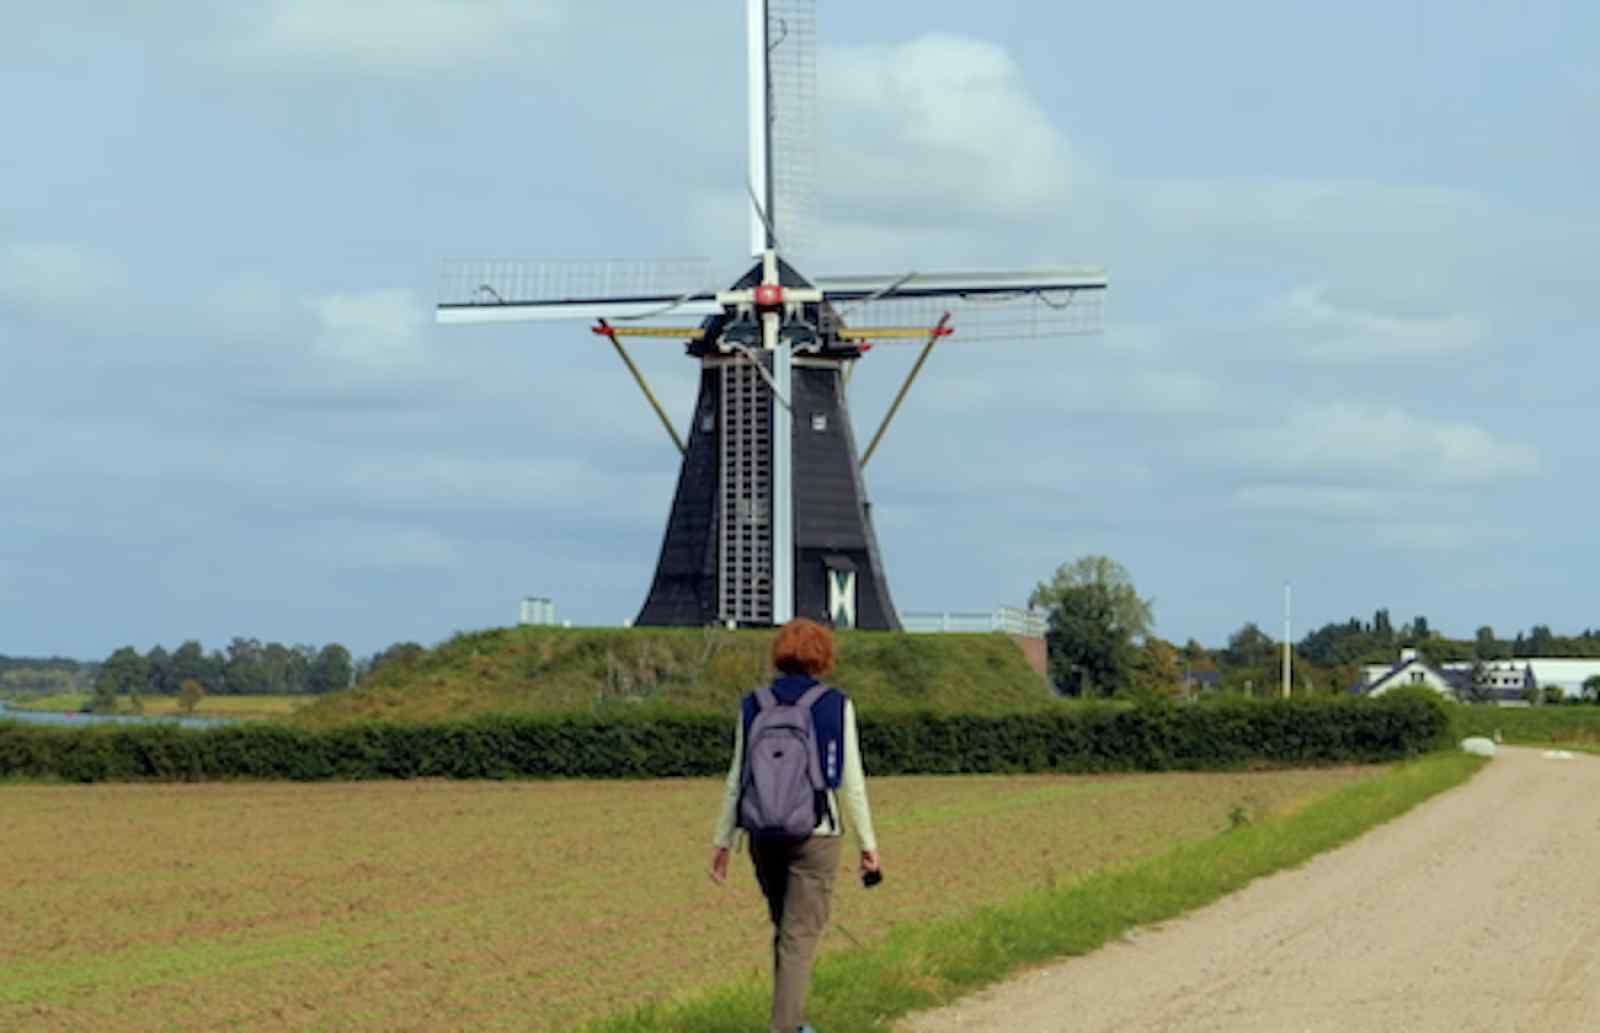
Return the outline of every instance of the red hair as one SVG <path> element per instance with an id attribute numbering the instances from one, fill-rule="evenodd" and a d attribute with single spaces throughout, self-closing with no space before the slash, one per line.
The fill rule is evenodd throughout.
<path id="1" fill-rule="evenodd" d="M 796 618 L 785 624 L 779 631 L 773 643 L 773 665 L 784 674 L 802 674 L 818 678 L 834 670 L 837 654 L 833 633 L 821 624 L 805 618 Z"/>

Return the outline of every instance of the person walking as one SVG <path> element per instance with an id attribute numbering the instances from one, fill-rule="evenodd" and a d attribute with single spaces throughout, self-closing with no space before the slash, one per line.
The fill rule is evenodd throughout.
<path id="1" fill-rule="evenodd" d="M 837 656 L 833 632 L 813 621 L 799 617 L 782 626 L 774 641 L 772 658 L 779 675 L 770 686 L 745 695 L 735 727 L 734 748 L 714 833 L 710 875 L 715 884 L 724 884 L 738 831 L 747 833 L 755 874 L 773 925 L 773 996 L 770 1033 L 814 1033 L 803 1020 L 818 941 L 828 919 L 834 883 L 840 869 L 843 830 L 848 827 L 860 851 L 859 870 L 867 886 L 881 879 L 881 865 L 871 819 L 853 704 L 845 693 L 818 680 L 833 671 Z"/>

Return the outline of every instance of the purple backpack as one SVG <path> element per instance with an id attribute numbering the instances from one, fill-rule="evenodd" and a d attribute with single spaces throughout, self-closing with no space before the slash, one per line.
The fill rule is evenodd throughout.
<path id="1" fill-rule="evenodd" d="M 830 816 L 818 748 L 818 740 L 812 708 L 830 688 L 819 683 L 806 691 L 793 705 L 779 702 L 769 685 L 754 694 L 757 710 L 748 730 L 736 823 L 756 838 L 803 839 L 809 837 L 824 818 Z"/>

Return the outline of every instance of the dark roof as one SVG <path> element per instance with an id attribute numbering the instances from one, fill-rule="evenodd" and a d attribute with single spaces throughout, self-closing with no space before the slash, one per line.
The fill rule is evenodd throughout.
<path id="1" fill-rule="evenodd" d="M 1403 659 L 1393 665 L 1382 675 L 1365 686 L 1361 691 L 1369 694 L 1383 686 L 1404 669 L 1416 664 L 1421 666 L 1449 684 L 1454 688 L 1458 687 L 1449 678 L 1447 674 L 1430 665 L 1419 656 Z"/>

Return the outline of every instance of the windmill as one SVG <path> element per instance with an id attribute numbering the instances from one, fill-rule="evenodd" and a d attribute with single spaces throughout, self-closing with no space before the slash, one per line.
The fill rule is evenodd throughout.
<path id="1" fill-rule="evenodd" d="M 960 328 L 962 340 L 1048 336 L 1095 331 L 1106 278 L 1101 270 L 1064 268 L 1011 272 L 806 277 L 787 260 L 804 229 L 810 198 L 815 22 L 810 0 L 747 0 L 750 255 L 756 260 L 730 287 L 716 289 L 707 262 L 450 262 L 445 267 L 437 318 L 446 325 L 582 318 L 613 345 L 682 455 L 680 474 L 654 578 L 635 624 L 661 626 L 770 626 L 802 615 L 843 627 L 889 630 L 900 628 L 876 540 L 863 472 L 934 346 Z M 864 453 L 858 452 L 847 403 L 849 375 L 874 342 L 922 341 L 921 352 Z M 687 439 L 683 438 L 623 344 L 628 337 L 681 339 L 702 372 Z M 641 318 L 673 325 L 640 326 Z"/>

